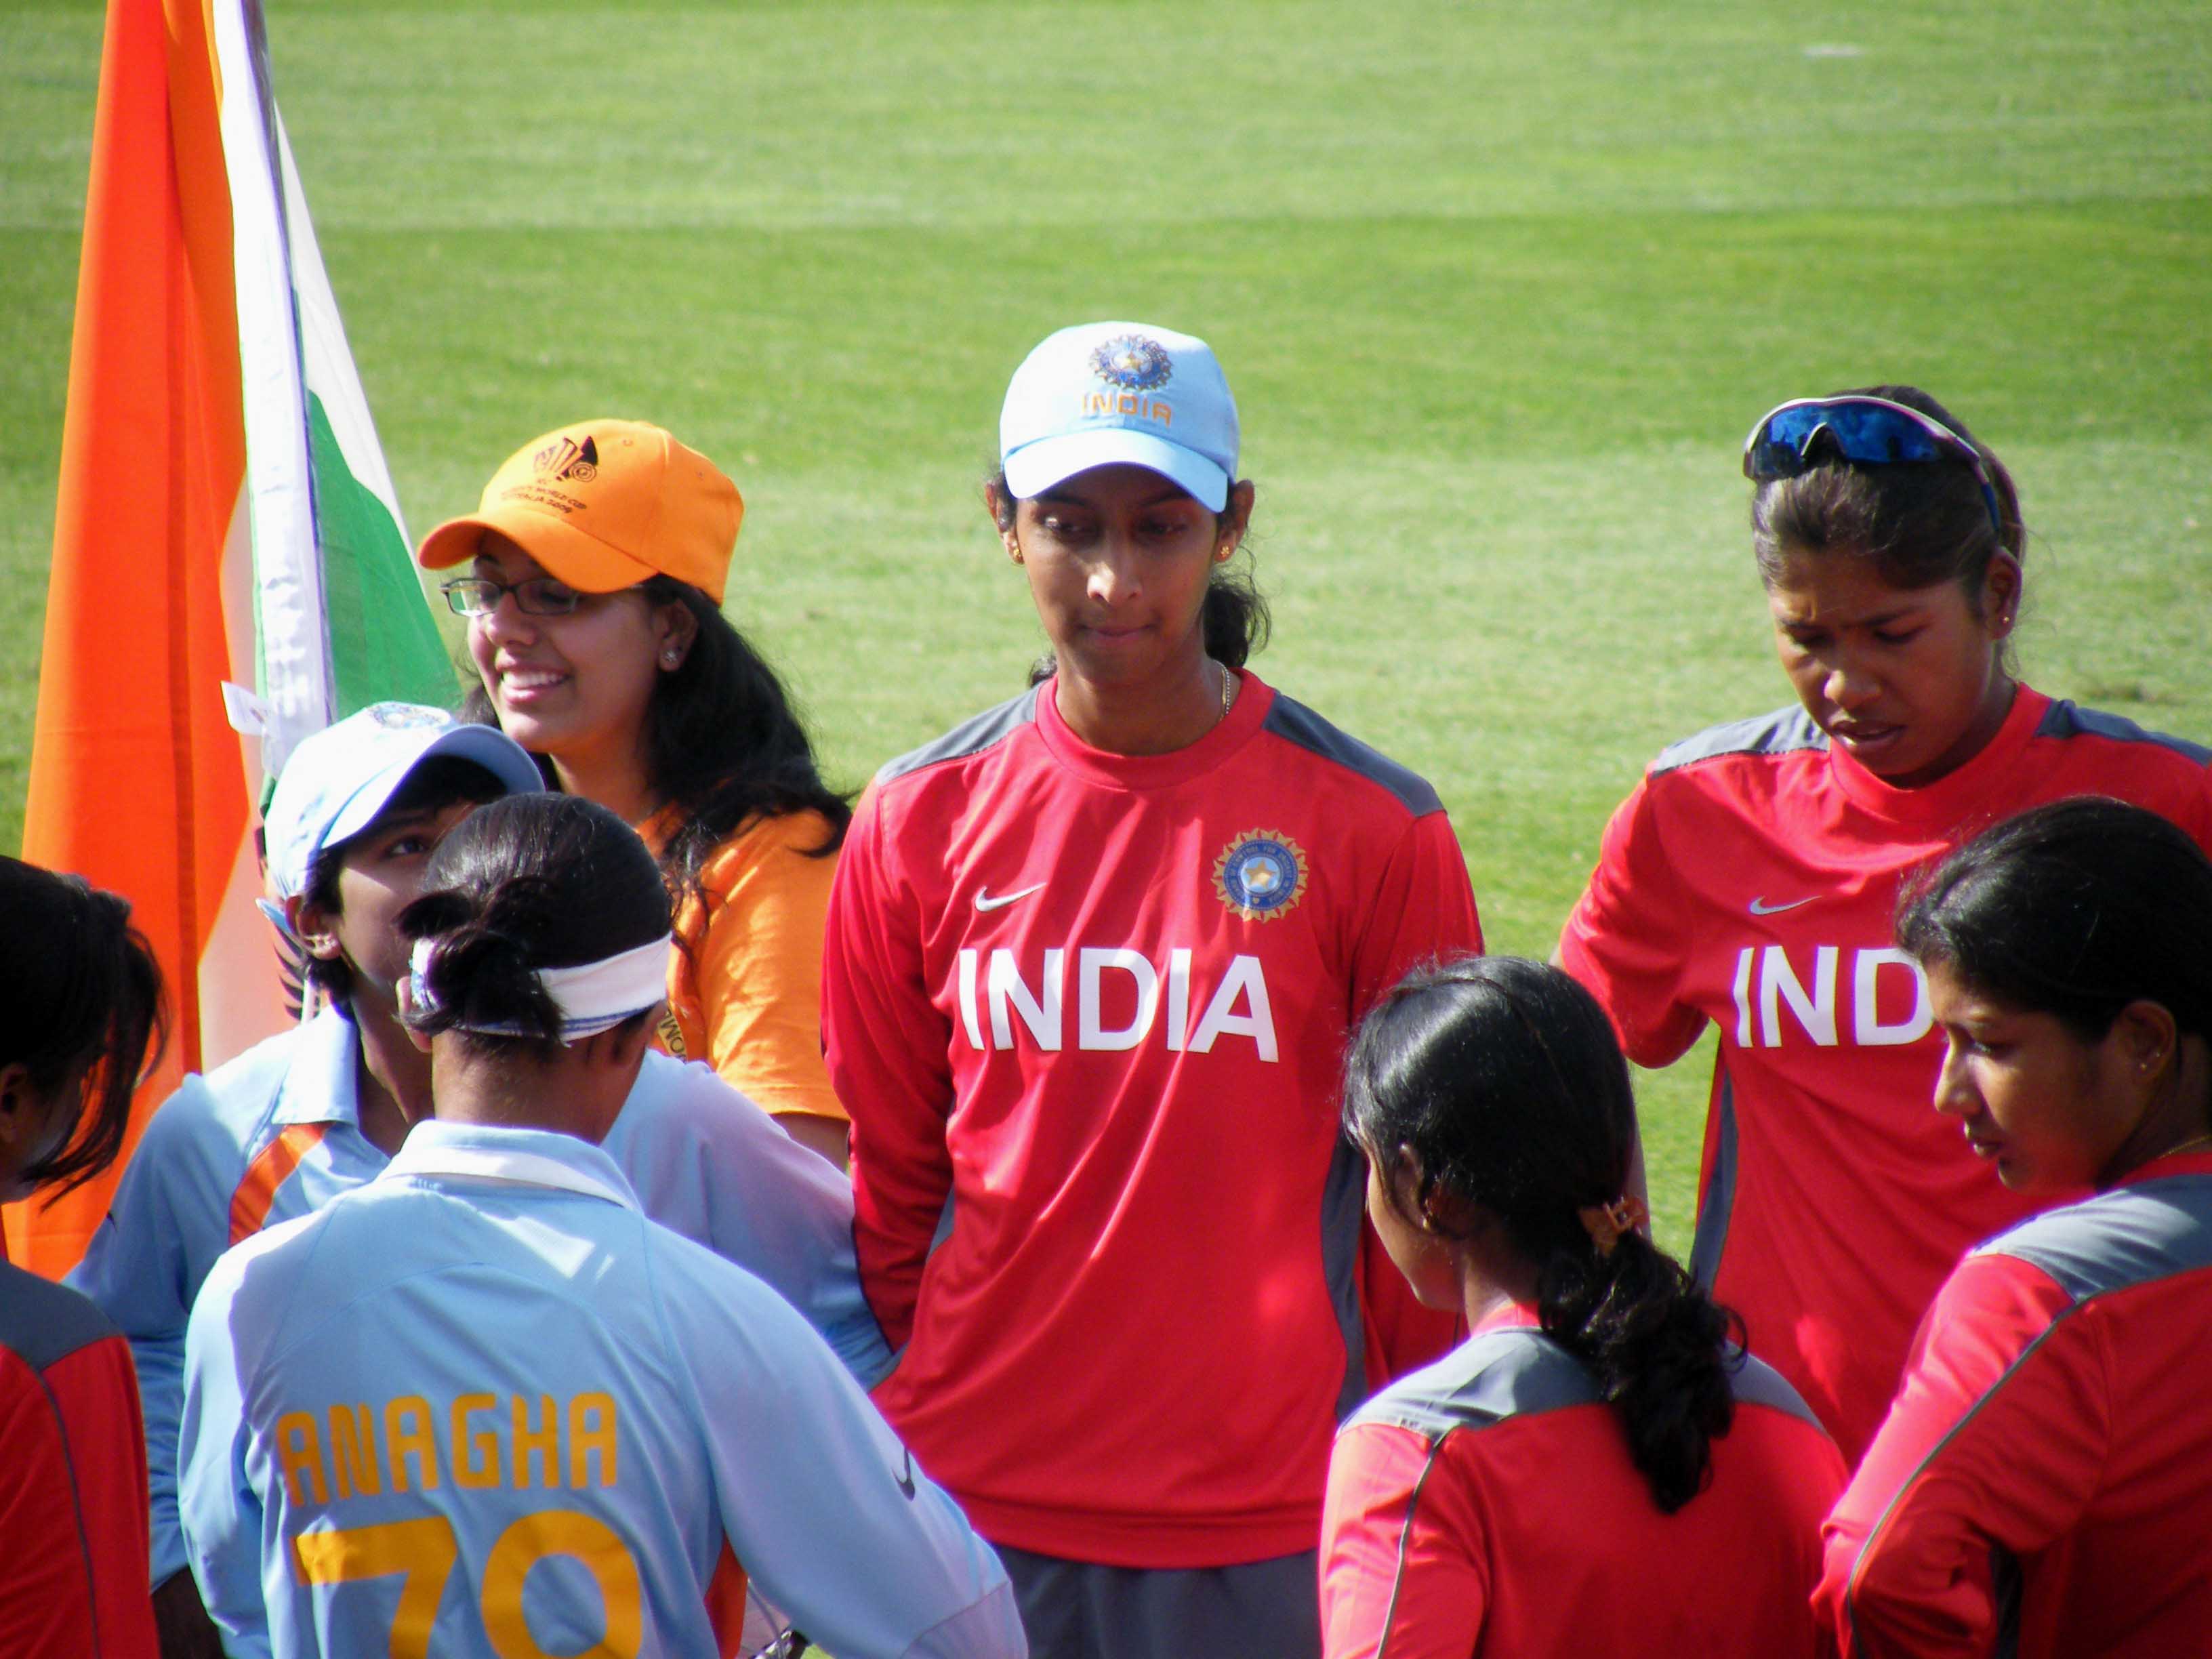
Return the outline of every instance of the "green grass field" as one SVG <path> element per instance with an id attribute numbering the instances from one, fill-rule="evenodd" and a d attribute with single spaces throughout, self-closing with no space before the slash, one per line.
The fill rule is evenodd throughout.
<path id="1" fill-rule="evenodd" d="M 2212 735 L 2212 51 L 2202 4 L 1947 0 L 1898 10 L 1832 3 L 1168 4 L 362 5 L 269 3 L 276 88 L 411 528 L 469 507 L 494 465 L 526 436 L 580 414 L 632 413 L 665 422 L 726 465 L 750 501 L 730 607 L 803 691 L 834 772 L 846 782 L 1018 684 L 1041 635 L 975 501 L 1006 378 L 1030 343 L 1063 322 L 1126 315 L 1208 336 L 1238 389 L 1259 501 L 1255 548 L 1279 623 L 1268 678 L 1436 779 L 1454 812 L 1495 947 L 1543 955 L 1591 862 L 1604 817 L 1655 749 L 1678 734 L 1785 701 L 1748 556 L 1737 447 L 1753 417 L 1781 398 L 1885 379 L 1919 381 L 1954 406 L 2015 470 L 2035 536 L 2021 663 L 2037 684 L 2200 739 Z M 0 845 L 19 833 L 100 27 L 94 6 L 0 8 Z M 1644 1082 L 1662 1236 L 1686 1243 L 1706 1067 L 1695 1059 Z"/>

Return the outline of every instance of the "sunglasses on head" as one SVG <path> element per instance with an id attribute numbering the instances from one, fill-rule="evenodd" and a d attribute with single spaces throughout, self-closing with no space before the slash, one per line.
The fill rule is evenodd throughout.
<path id="1" fill-rule="evenodd" d="M 1968 441 L 1937 420 L 1908 406 L 1874 396 L 1851 395 L 1824 398 L 1796 399 L 1779 405 L 1760 419 L 1746 441 L 1742 465 L 1745 477 L 1759 483 L 1801 476 L 1816 464 L 1809 457 L 1817 437 L 1826 433 L 1843 459 L 1855 465 L 1921 465 L 1948 458 L 1965 460 L 1975 475 L 2001 543 L 2004 526 L 1996 494 L 1983 458 Z"/>

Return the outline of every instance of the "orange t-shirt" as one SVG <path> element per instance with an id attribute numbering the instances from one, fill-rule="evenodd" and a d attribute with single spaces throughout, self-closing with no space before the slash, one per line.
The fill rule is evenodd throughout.
<path id="1" fill-rule="evenodd" d="M 804 1113 L 845 1120 L 824 1066 L 820 1039 L 820 973 L 827 907 L 836 856 L 807 857 L 830 837 L 832 827 L 820 813 L 805 811 L 751 819 L 714 850 L 702 870 L 702 891 L 678 906 L 668 986 L 669 1010 L 656 1036 L 657 1044 L 679 1058 L 700 1060 L 770 1114 Z M 639 828 L 658 851 L 674 823 L 665 812 Z"/>

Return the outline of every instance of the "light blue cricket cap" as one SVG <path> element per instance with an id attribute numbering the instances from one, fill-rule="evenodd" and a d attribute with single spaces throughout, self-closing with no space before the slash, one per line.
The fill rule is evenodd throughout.
<path id="1" fill-rule="evenodd" d="M 1233 396 L 1210 346 L 1194 337 L 1143 324 L 1117 321 L 1087 324 L 1058 331 L 1034 349 L 1015 373 L 1006 393 L 1000 420 L 1000 457 L 1010 491 L 1019 499 L 1034 496 L 1080 471 L 1114 462 L 1138 465 L 1169 478 L 1214 513 L 1224 509 L 1237 465 L 1241 429 Z"/>
<path id="2" fill-rule="evenodd" d="M 496 727 L 461 722 L 447 711 L 423 705 L 387 701 L 371 705 L 301 740 L 289 757 L 264 815 L 264 845 L 270 879 L 278 896 L 288 898 L 304 891 L 313 860 L 323 848 L 342 842 L 373 824 L 421 763 L 440 755 L 474 763 L 490 773 L 509 794 L 544 790 L 544 781 L 529 752 Z"/>

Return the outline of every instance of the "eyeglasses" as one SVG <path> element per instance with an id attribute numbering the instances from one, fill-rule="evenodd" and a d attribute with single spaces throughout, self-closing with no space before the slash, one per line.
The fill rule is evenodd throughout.
<path id="1" fill-rule="evenodd" d="M 1967 441 L 1940 422 L 1909 406 L 1872 396 L 1859 395 L 1826 398 L 1798 399 L 1781 404 L 1759 420 L 1746 441 L 1741 468 L 1746 477 L 1758 483 L 1801 476 L 1814 464 L 1809 455 L 1816 437 L 1826 432 L 1844 460 L 1857 465 L 1920 465 L 1948 457 L 1966 460 L 1978 480 L 1994 527 L 2002 543 L 2004 526 L 1997 496 L 1983 457 Z"/>
<path id="2" fill-rule="evenodd" d="M 487 616 L 495 611 L 503 594 L 514 593 L 519 611 L 532 616 L 556 617 L 572 614 L 585 596 L 551 576 L 536 576 L 514 583 L 503 583 L 483 578 L 458 578 L 440 585 L 451 611 L 466 617 Z"/>

